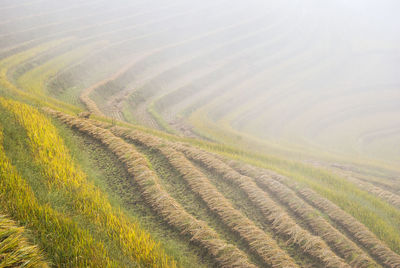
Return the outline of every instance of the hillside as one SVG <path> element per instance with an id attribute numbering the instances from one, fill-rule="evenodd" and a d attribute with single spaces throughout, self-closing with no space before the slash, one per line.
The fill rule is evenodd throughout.
<path id="1" fill-rule="evenodd" d="M 352 20 L 353 10 L 342 1 L 320 6 L 314 1 L 213 1 L 124 1 L 100 1 L 0 0 L 0 267 L 372 267 L 400 267 L 400 152 L 398 148 L 399 100 L 398 79 L 391 67 L 396 66 L 389 55 L 398 51 L 395 41 L 383 41 L 391 32 L 380 32 L 382 40 L 371 43 L 360 23 Z M 347 8 L 338 22 L 335 14 L 325 11 L 343 6 Z M 378 73 L 371 62 L 386 67 Z"/>

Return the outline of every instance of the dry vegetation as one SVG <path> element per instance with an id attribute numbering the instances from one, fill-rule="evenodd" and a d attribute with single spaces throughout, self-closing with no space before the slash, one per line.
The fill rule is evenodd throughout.
<path id="1" fill-rule="evenodd" d="M 170 163 L 183 177 L 194 192 L 199 195 L 212 211 L 214 211 L 227 226 L 236 232 L 248 243 L 249 247 L 257 253 L 265 262 L 265 263 L 274 267 L 294 267 L 296 266 L 289 256 L 281 250 L 273 239 L 257 227 L 247 218 L 233 207 L 231 203 L 211 184 L 207 178 L 190 163 L 182 154 L 171 148 L 158 139 L 135 131 L 127 133 L 123 130 L 114 127 L 113 132 L 117 134 L 141 143 L 156 150 L 167 158 Z"/>
<path id="2" fill-rule="evenodd" d="M 282 187 L 272 185 L 273 193 L 282 201 L 290 201 L 292 206 L 288 207 L 302 208 L 302 212 L 297 209 L 292 210 L 303 219 L 309 217 L 312 229 L 317 236 L 311 234 L 296 224 L 295 219 L 293 219 L 263 191 L 257 185 L 250 177 L 243 176 L 213 155 L 204 151 L 180 144 L 175 144 L 174 148 L 185 153 L 188 158 L 198 162 L 205 166 L 209 169 L 221 175 L 225 179 L 235 184 L 242 189 L 263 214 L 265 218 L 276 232 L 287 238 L 288 242 L 298 246 L 303 251 L 317 259 L 327 267 L 346 267 L 344 261 L 332 252 L 328 245 L 331 245 L 338 250 L 339 255 L 345 257 L 350 265 L 354 265 L 360 267 L 372 267 L 377 265 L 358 248 L 341 234 L 333 229 L 326 221 L 318 222 L 314 222 L 314 216 L 316 213 L 299 198 L 294 198 L 290 191 Z M 321 238 L 325 238 L 327 245 Z M 328 230 L 322 233 L 317 231 Z M 342 237 L 342 241 L 338 240 Z"/>
<path id="3" fill-rule="evenodd" d="M 381 263 L 388 267 L 398 267 L 400 264 L 400 256 L 395 253 L 362 224 L 353 217 L 341 209 L 336 205 L 309 188 L 301 186 L 295 182 L 283 176 L 270 171 L 258 169 L 242 163 L 231 161 L 230 163 L 241 172 L 249 176 L 253 176 L 262 182 L 263 181 L 267 184 L 272 181 L 279 182 L 283 185 L 287 186 L 310 204 L 325 213 L 329 218 L 347 231 L 360 245 L 364 247 Z M 344 249 L 348 248 L 349 243 L 345 243 L 348 245 L 345 245 Z M 346 254 L 349 255 L 351 251 Z M 334 235 L 331 239 L 335 238 Z"/>
<path id="4" fill-rule="evenodd" d="M 80 131 L 87 133 L 107 146 L 112 152 L 116 154 L 125 165 L 135 181 L 140 185 L 143 196 L 154 210 L 158 212 L 167 222 L 179 230 L 183 234 L 187 235 L 194 241 L 206 249 L 216 260 L 222 267 L 254 267 L 248 261 L 241 251 L 231 245 L 227 244 L 218 238 L 218 235 L 203 222 L 197 220 L 189 214 L 172 198 L 162 188 L 157 182 L 157 177 L 149 167 L 148 163 L 142 155 L 135 150 L 133 146 L 114 136 L 110 131 L 94 126 L 87 121 L 47 109 L 45 110 L 52 114 L 72 127 L 76 128 Z"/>
<path id="5" fill-rule="evenodd" d="M 96 124 L 102 128 L 91 126 L 91 135 L 105 133 L 126 146 L 122 151 L 127 152 L 131 145 L 124 144 L 123 140 L 113 137 L 110 131 L 103 129 L 108 127 L 114 134 L 141 144 L 154 150 L 165 156 L 170 163 L 183 177 L 194 192 L 199 195 L 212 211 L 216 212 L 224 223 L 235 231 L 248 242 L 250 247 L 262 257 L 266 263 L 278 267 L 282 267 L 282 262 L 290 260 L 287 256 L 282 259 L 270 258 L 283 255 L 270 255 L 272 247 L 280 251 L 275 241 L 270 238 L 236 210 L 232 206 L 211 184 L 205 176 L 199 171 L 178 151 L 182 151 L 190 159 L 221 175 L 224 179 L 235 184 L 245 192 L 249 198 L 260 210 L 273 229 L 290 243 L 294 245 L 328 267 L 376 267 L 377 265 L 365 252 L 318 213 L 315 208 L 325 213 L 335 222 L 347 230 L 350 234 L 352 239 L 356 239 L 378 262 L 388 267 L 397 267 L 399 256 L 386 246 L 361 224 L 352 217 L 350 226 L 349 215 L 332 203 L 311 190 L 299 186 L 294 182 L 282 176 L 266 171 L 262 171 L 245 164 L 233 161 L 223 162 L 223 158 L 181 143 L 171 143 L 142 132 L 116 127 L 93 120 L 82 120 L 59 113 L 55 113 L 69 124 L 83 131 L 88 131 L 89 122 Z M 290 217 L 262 188 L 276 198 L 308 226 L 310 232 L 297 225 L 294 218 Z M 254 244 L 261 236 L 265 241 L 260 244 Z M 127 154 L 120 153 L 121 160 L 128 158 Z M 245 175 L 240 174 L 227 165 L 228 164 Z M 266 240 L 269 248 L 261 246 Z M 328 212 L 328 208 L 335 211 L 336 215 Z M 108 146 L 116 142 L 106 141 Z M 152 180 L 152 184 L 157 181 L 156 177 Z M 143 163 L 147 163 L 144 159 L 140 158 Z"/>

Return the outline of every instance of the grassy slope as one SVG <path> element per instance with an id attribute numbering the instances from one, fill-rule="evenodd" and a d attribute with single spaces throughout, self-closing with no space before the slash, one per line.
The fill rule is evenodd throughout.
<path id="1" fill-rule="evenodd" d="M 246 157 L 237 157 L 237 159 L 262 167 L 270 169 L 287 176 L 304 185 L 309 187 L 335 203 L 344 210 L 355 217 L 358 220 L 364 224 L 393 250 L 400 254 L 400 234 L 398 231 L 400 211 L 384 201 L 366 192 L 361 190 L 355 185 L 349 182 L 344 178 L 319 168 L 316 168 L 297 163 L 283 161 L 282 163 L 272 163 Z M 232 155 L 227 156 L 232 157 Z"/>
<path id="2" fill-rule="evenodd" d="M 329 199 L 340 205 L 344 209 L 369 226 L 371 230 L 390 245 L 392 249 L 398 252 L 398 243 L 395 238 L 398 234 L 393 228 L 391 233 L 390 228 L 395 227 L 398 221 L 398 213 L 391 207 L 380 200 L 364 192 L 359 190 L 353 185 L 347 182 L 344 178 L 328 173 L 322 169 L 314 168 L 296 162 L 273 158 L 269 158 L 255 154 L 247 154 L 226 146 L 216 145 L 196 141 L 195 144 L 224 154 L 229 157 L 243 160 L 256 165 L 272 169 L 289 176 L 321 193 Z M 189 141 L 191 140 L 179 138 L 155 131 L 147 130 L 149 132 L 163 136 L 173 140 L 182 140 Z M 386 221 L 379 220 L 379 217 L 386 217 Z"/>
<path id="3" fill-rule="evenodd" d="M 263 154 L 259 154 L 243 150 L 239 150 L 234 147 L 212 144 L 205 142 L 181 138 L 150 130 L 145 130 L 151 133 L 166 137 L 173 140 L 183 140 L 210 150 L 224 154 L 229 157 L 242 160 L 252 164 L 274 170 L 287 176 L 304 185 L 308 186 L 337 204 L 343 209 L 351 214 L 364 224 L 395 251 L 400 254 L 400 236 L 398 230 L 398 226 L 400 226 L 400 215 L 398 210 L 372 195 L 360 190 L 351 183 L 347 182 L 345 178 L 328 172 L 321 168 L 316 168 L 298 162 Z M 124 197 L 118 197 L 123 189 L 110 189 L 106 182 L 107 178 L 103 178 L 101 174 L 93 179 L 102 190 L 109 191 L 114 203 L 120 205 L 125 209 L 134 217 L 145 215 L 149 212 L 131 212 L 132 208 L 126 207 Z M 86 166 L 82 164 L 84 170 L 90 173 L 97 169 L 102 160 L 94 157 L 94 161 Z M 28 161 L 33 159 L 27 159 L 21 153 L 14 157 L 14 161 L 18 166 L 18 159 L 23 159 L 23 161 Z M 79 160 L 80 154 L 85 155 L 85 151 L 78 147 L 74 156 Z M 72 148 L 76 141 L 74 137 L 72 142 L 68 143 L 68 147 Z M 39 191 L 42 185 L 34 185 L 35 181 L 31 186 Z M 233 137 L 232 141 L 228 140 L 227 144 L 234 144 L 238 141 Z M 182 255 L 180 258 L 185 262 L 193 261 L 190 256 L 186 261 Z M 90 155 L 96 154 L 89 151 L 85 157 L 90 158 Z M 62 137 L 68 140 L 70 135 L 74 136 L 70 133 Z M 108 180 L 115 176 L 112 171 L 108 178 Z M 31 172 L 35 172 L 35 167 L 31 166 Z M 225 138 L 216 133 L 220 140 Z M 159 235 L 161 237 L 165 235 L 163 230 Z M 128 197 L 133 193 L 123 193 Z M 143 225 L 148 224 L 153 228 L 151 221 Z M 171 244 L 171 248 L 180 247 Z M 18 148 L 23 153 L 23 146 Z M 26 95 L 22 95 L 22 99 L 26 99 Z M 55 194 L 55 200 L 60 197 Z M 62 204 L 62 198 L 57 202 Z M 34 101 L 35 103 L 44 104 L 43 102 L 38 102 Z M 80 158 L 79 162 L 84 161 Z M 183 255 L 187 256 L 186 251 Z M 58 125 L 59 129 L 63 127 Z M 157 169 L 157 165 L 153 166 Z"/>

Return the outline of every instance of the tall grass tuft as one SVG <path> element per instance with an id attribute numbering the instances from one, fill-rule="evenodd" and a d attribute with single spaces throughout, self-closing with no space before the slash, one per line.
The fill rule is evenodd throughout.
<path id="1" fill-rule="evenodd" d="M 37 267 L 45 268 L 49 267 L 43 256 L 41 251 L 37 247 L 30 244 L 23 235 L 25 231 L 23 227 L 18 227 L 15 222 L 9 219 L 3 215 L 0 215 L 0 267 L 28 267 L 26 268 Z"/>

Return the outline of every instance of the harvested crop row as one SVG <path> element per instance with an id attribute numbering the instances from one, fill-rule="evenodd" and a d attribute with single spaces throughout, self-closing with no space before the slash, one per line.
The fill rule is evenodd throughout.
<path id="1" fill-rule="evenodd" d="M 400 267 L 400 257 L 381 241 L 370 231 L 364 225 L 359 222 L 352 216 L 344 211 L 334 203 L 324 198 L 312 190 L 310 189 L 304 188 L 298 190 L 298 193 L 309 202 L 325 213 L 334 221 L 351 233 L 358 242 L 366 248 L 381 262 L 389 267 Z"/>
<path id="2" fill-rule="evenodd" d="M 30 244 L 23 235 L 25 231 L 23 227 L 18 227 L 14 221 L 10 220 L 3 215 L 0 215 L 0 260 L 0 266 L 3 267 L 21 267 L 21 266 L 29 268 L 32 267 L 48 267 L 48 265 L 45 261 L 40 251 L 37 247 Z"/>
<path id="3" fill-rule="evenodd" d="M 95 49 L 99 48 L 102 43 L 98 42 L 96 43 L 91 43 L 66 52 L 63 54 L 54 57 L 45 62 L 38 66 L 21 75 L 17 80 L 18 85 L 25 90 L 29 92 L 42 94 L 46 92 L 46 83 L 53 77 L 61 70 L 73 64 L 81 58 L 92 52 Z"/>
<path id="4" fill-rule="evenodd" d="M 388 267 L 400 267 L 400 256 L 394 252 L 380 240 L 362 224 L 335 204 L 312 190 L 308 188 L 300 186 L 299 184 L 283 176 L 271 171 L 259 168 L 252 167 L 252 166 L 234 161 L 232 161 L 234 167 L 238 169 L 242 173 L 250 175 L 252 174 L 259 178 L 259 180 L 264 180 L 267 178 L 274 180 L 283 184 L 290 188 L 306 201 L 329 216 L 331 220 L 332 220 L 345 229 L 360 245 L 364 247 L 381 263 Z"/>
<path id="5" fill-rule="evenodd" d="M 268 177 L 263 174 L 259 174 L 256 169 L 249 165 L 234 161 L 227 161 L 227 164 L 233 168 L 238 170 L 239 172 L 255 179 L 257 183 L 274 195 L 296 215 L 300 218 L 309 226 L 313 233 L 323 238 L 335 251 L 339 255 L 345 259 L 351 266 L 360 267 L 375 267 L 378 265 L 353 242 L 336 229 L 326 220 L 322 216 L 316 212 L 314 208 L 296 195 L 296 193 L 283 184 Z"/>
<path id="6" fill-rule="evenodd" d="M 30 229 L 38 234 L 40 244 L 53 259 L 55 263 L 62 264 L 73 267 L 106 267 L 114 264 L 110 261 L 102 243 L 96 242 L 89 233 L 81 229 L 67 217 L 55 211 L 50 207 L 39 203 L 30 187 L 27 183 L 19 174 L 6 155 L 2 144 L 4 139 L 0 130 L 0 204 L 3 210 L 23 224 L 29 225 Z"/>
<path id="7" fill-rule="evenodd" d="M 109 238 L 119 245 L 121 249 L 133 262 L 150 267 L 175 267 L 175 262 L 167 255 L 157 242 L 152 239 L 150 235 L 135 223 L 130 221 L 123 213 L 112 208 L 106 196 L 96 187 L 86 180 L 86 176 L 75 164 L 64 144 L 63 140 L 59 137 L 58 132 L 54 125 L 42 114 L 36 109 L 24 104 L 13 101 L 0 98 L 0 104 L 11 112 L 14 116 L 17 122 L 24 128 L 29 139 L 29 148 L 34 155 L 35 160 L 38 165 L 43 176 L 48 179 L 48 187 L 55 187 L 63 191 L 76 213 L 83 215 L 89 219 L 95 224 L 102 229 Z"/>
<path id="8" fill-rule="evenodd" d="M 120 138 L 116 137 L 109 131 L 95 126 L 84 120 L 58 112 L 47 109 L 49 113 L 61 120 L 70 126 L 76 128 L 80 131 L 90 135 L 104 144 L 125 164 L 129 172 L 141 188 L 143 196 L 153 209 L 161 215 L 166 221 L 184 234 L 190 236 L 191 240 L 196 242 L 206 249 L 211 256 L 216 259 L 221 267 L 256 267 L 248 262 L 246 255 L 235 247 L 222 241 L 215 232 L 205 223 L 196 219 L 185 211 L 158 183 L 158 179 L 154 172 L 151 170 L 147 161 L 140 153 L 135 150 L 133 146 L 127 143 Z"/>
<path id="9" fill-rule="evenodd" d="M 95 102 L 90 98 L 90 94 L 99 86 L 103 84 L 102 83 L 103 81 L 100 82 L 84 90 L 79 97 L 81 102 L 85 105 L 89 112 L 90 112 L 98 116 L 104 116 L 104 115 L 100 110 Z"/>
<path id="10" fill-rule="evenodd" d="M 351 176 L 347 176 L 347 179 L 352 182 L 358 186 L 362 189 L 368 192 L 377 196 L 383 200 L 394 206 L 399 209 L 400 209 L 400 196 L 378 187 L 371 183 L 355 178 Z"/>
<path id="11" fill-rule="evenodd" d="M 218 191 L 200 171 L 194 167 L 190 161 L 181 153 L 167 146 L 161 139 L 136 131 L 127 131 L 118 127 L 114 127 L 110 130 L 117 135 L 142 144 L 150 148 L 155 149 L 164 156 L 175 169 L 181 174 L 188 184 L 192 191 L 199 195 L 211 210 L 216 213 L 225 224 L 232 230 L 237 233 L 248 243 L 249 247 L 261 257 L 265 263 L 273 267 L 297 267 L 293 260 L 281 249 L 273 239 L 260 229 L 251 221 L 234 208 L 230 202 Z"/>
<path id="12" fill-rule="evenodd" d="M 353 266 L 362 267 L 369 267 L 377 265 L 353 243 L 338 232 L 328 223 L 320 217 L 317 220 L 315 211 L 291 191 L 279 183 L 267 178 L 257 179 L 264 186 L 268 187 L 269 191 L 277 196 L 297 215 L 306 221 L 318 236 L 314 236 L 307 231 L 303 229 L 262 190 L 258 186 L 250 177 L 242 175 L 233 169 L 228 165 L 213 155 L 202 150 L 177 143 L 173 145 L 175 149 L 183 152 L 188 158 L 200 163 L 210 170 L 215 171 L 228 181 L 236 184 L 246 193 L 249 198 L 262 212 L 267 221 L 271 224 L 273 229 L 288 240 L 288 243 L 294 244 L 306 253 L 312 256 L 328 267 L 335 267 L 346 266 L 342 259 L 335 255 L 327 245 L 321 238 L 325 238 L 327 243 L 335 248 L 342 257 L 346 258 L 346 261 Z"/>
<path id="13" fill-rule="evenodd" d="M 106 78 L 99 82 L 87 88 L 80 94 L 80 98 L 81 102 L 85 105 L 90 112 L 96 115 L 100 116 L 104 116 L 104 115 L 100 110 L 97 105 L 95 101 L 94 101 L 90 98 L 90 94 L 98 88 L 114 80 L 121 75 L 127 71 L 132 65 L 132 63 L 129 63 L 124 66 L 116 72 L 110 77 Z"/>
<path id="14" fill-rule="evenodd" d="M 22 90 L 14 85 L 8 78 L 9 70 L 30 59 L 48 50 L 56 47 L 69 39 L 62 39 L 46 43 L 8 57 L 0 61 L 0 85 L 18 96 L 31 101 L 35 103 L 43 105 L 44 103 L 49 106 L 58 108 L 58 109 L 62 108 L 66 110 L 73 111 L 80 111 L 76 107 L 67 104 L 58 100 L 42 95 L 32 95 L 27 92 Z"/>

